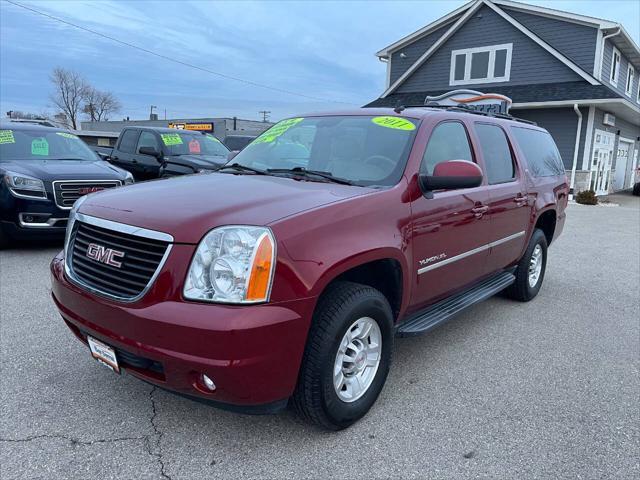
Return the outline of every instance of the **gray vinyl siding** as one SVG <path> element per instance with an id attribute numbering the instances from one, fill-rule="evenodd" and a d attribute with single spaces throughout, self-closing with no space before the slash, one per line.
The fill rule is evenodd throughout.
<path id="1" fill-rule="evenodd" d="M 614 45 L 608 38 L 604 43 L 601 77 L 601 81 L 628 100 L 637 105 L 638 105 L 638 92 L 640 77 L 639 69 L 635 68 L 635 73 L 631 97 L 627 96 L 625 92 L 626 82 L 629 62 L 619 49 L 621 57 L 619 74 L 617 84 L 613 85 L 610 81 L 611 67 L 613 49 Z"/>
<path id="2" fill-rule="evenodd" d="M 590 74 L 593 72 L 598 29 L 597 28 L 542 16 L 505 8 L 503 10 L 528 29 Z"/>
<path id="3" fill-rule="evenodd" d="M 451 52 L 453 50 L 509 43 L 513 43 L 510 81 L 493 83 L 469 85 L 470 88 L 490 89 L 491 85 L 528 85 L 538 83 L 553 83 L 579 81 L 583 79 L 523 34 L 492 10 L 485 6 L 474 15 L 455 33 L 415 72 L 396 90 L 401 93 L 451 89 L 449 84 L 450 78 Z M 454 88 L 466 88 L 463 84 Z"/>
<path id="4" fill-rule="evenodd" d="M 390 76 L 391 85 L 396 80 L 412 65 L 452 26 L 455 19 L 450 22 L 425 36 L 391 53 Z M 405 55 L 405 58 L 400 57 L 401 53 Z"/>
<path id="5" fill-rule="evenodd" d="M 514 116 L 536 122 L 540 126 L 546 129 L 552 136 L 559 150 L 566 170 L 572 170 L 578 118 L 573 108 L 548 108 L 546 109 L 512 109 L 511 112 Z M 582 162 L 582 157 L 587 126 L 588 107 L 579 108 L 582 115 L 582 119 L 580 147 L 578 153 L 578 161 L 577 165 L 580 169 Z"/>

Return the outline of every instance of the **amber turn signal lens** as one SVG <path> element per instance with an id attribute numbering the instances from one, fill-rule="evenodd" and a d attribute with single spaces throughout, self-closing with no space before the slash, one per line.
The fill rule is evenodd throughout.
<path id="1" fill-rule="evenodd" d="M 273 263 L 274 246 L 269 235 L 264 234 L 259 241 L 254 258 L 247 288 L 246 297 L 246 301 L 266 301 L 268 296 Z"/>

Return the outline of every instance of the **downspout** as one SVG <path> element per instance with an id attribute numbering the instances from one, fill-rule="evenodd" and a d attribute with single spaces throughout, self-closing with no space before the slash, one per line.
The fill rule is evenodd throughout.
<path id="1" fill-rule="evenodd" d="M 620 34 L 622 30 L 622 26 L 618 26 L 616 31 L 606 35 L 602 37 L 602 48 L 600 54 L 599 63 L 598 67 L 599 71 L 596 78 L 602 80 L 602 71 L 604 52 L 607 39 L 616 36 Z"/>
<path id="2" fill-rule="evenodd" d="M 577 103 L 572 106 L 578 118 L 576 137 L 574 149 L 573 161 L 571 173 L 570 184 L 570 194 L 569 199 L 572 200 L 575 194 L 574 189 L 575 183 L 575 179 L 578 157 L 580 140 L 582 121 L 582 115 L 580 111 Z"/>
<path id="3" fill-rule="evenodd" d="M 386 80 L 385 91 L 389 88 L 390 84 L 390 57 L 383 57 L 381 56 L 377 59 L 381 62 L 386 63 Z"/>

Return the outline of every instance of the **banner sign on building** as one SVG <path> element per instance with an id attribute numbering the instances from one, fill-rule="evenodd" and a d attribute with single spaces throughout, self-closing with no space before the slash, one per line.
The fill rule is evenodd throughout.
<path id="1" fill-rule="evenodd" d="M 176 123 L 170 122 L 168 126 L 170 128 L 186 130 L 201 131 L 214 132 L 214 123 Z"/>
<path id="2" fill-rule="evenodd" d="M 437 96 L 427 96 L 424 101 L 425 106 L 433 105 L 442 106 L 456 106 L 489 113 L 508 113 L 509 109 L 512 104 L 512 99 L 503 95 L 492 93 L 484 93 L 472 90 L 461 89 L 456 90 Z"/>

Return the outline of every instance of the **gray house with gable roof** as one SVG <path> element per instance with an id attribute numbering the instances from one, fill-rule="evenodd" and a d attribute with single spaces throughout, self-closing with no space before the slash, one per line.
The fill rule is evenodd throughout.
<path id="1" fill-rule="evenodd" d="M 377 52 L 378 59 L 387 63 L 386 88 L 382 95 L 366 106 L 422 105 L 426 96 L 436 96 L 455 89 L 470 89 L 505 95 L 513 99 L 512 114 L 538 123 L 551 133 L 559 147 L 567 172 L 575 192 L 591 188 L 601 195 L 628 188 L 633 184 L 640 146 L 640 49 L 621 24 L 604 20 L 507 0 L 473 0 L 443 17 Z"/>

